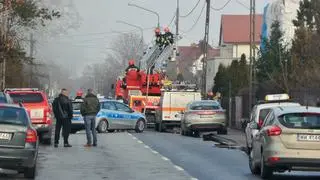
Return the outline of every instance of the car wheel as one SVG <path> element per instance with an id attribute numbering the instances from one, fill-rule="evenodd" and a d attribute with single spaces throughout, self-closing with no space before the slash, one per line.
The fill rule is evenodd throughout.
<path id="1" fill-rule="evenodd" d="M 156 130 L 154 131 L 159 131 L 159 123 L 155 123 L 154 129 Z"/>
<path id="2" fill-rule="evenodd" d="M 97 129 L 99 133 L 106 133 L 108 128 L 108 124 L 107 120 L 101 120 L 98 125 L 98 128 Z"/>
<path id="3" fill-rule="evenodd" d="M 185 136 L 185 132 L 181 127 L 180 132 L 180 134 L 183 136 Z"/>
<path id="4" fill-rule="evenodd" d="M 30 178 L 31 179 L 35 178 L 36 172 L 36 165 L 34 165 L 34 167 L 29 168 L 29 167 L 24 169 L 24 177 L 26 178 Z"/>
<path id="5" fill-rule="evenodd" d="M 249 147 L 247 136 L 248 135 L 245 135 L 246 139 L 246 147 L 247 147 L 246 151 L 249 156 L 251 152 L 251 149 L 253 148 Z"/>
<path id="6" fill-rule="evenodd" d="M 43 139 L 43 144 L 47 145 L 51 145 L 52 141 L 51 143 L 51 138 L 47 138 L 49 139 Z"/>
<path id="7" fill-rule="evenodd" d="M 76 134 L 77 132 L 77 130 L 74 130 L 74 129 L 69 132 L 72 134 Z"/>
<path id="8" fill-rule="evenodd" d="M 228 133 L 228 132 L 227 128 L 222 128 L 218 130 L 217 133 L 223 135 L 227 135 Z"/>
<path id="9" fill-rule="evenodd" d="M 115 132 L 115 129 L 109 129 L 107 130 L 110 134 L 111 133 Z"/>
<path id="10" fill-rule="evenodd" d="M 273 172 L 272 168 L 268 166 L 265 164 L 263 154 L 261 154 L 261 161 L 260 170 L 260 174 L 261 178 L 266 179 L 270 178 L 273 174 Z"/>
<path id="11" fill-rule="evenodd" d="M 259 167 L 256 166 L 253 161 L 254 160 L 253 157 L 253 152 L 251 151 L 249 155 L 249 167 L 251 171 L 252 174 L 257 175 L 261 172 L 260 171 Z"/>
<path id="12" fill-rule="evenodd" d="M 138 133 L 140 133 L 144 131 L 145 125 L 145 121 L 143 119 L 139 119 L 136 124 L 135 128 L 135 132 Z"/>

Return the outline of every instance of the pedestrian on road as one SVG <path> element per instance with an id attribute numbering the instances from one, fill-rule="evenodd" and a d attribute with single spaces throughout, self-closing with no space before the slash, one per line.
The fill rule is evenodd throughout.
<path id="1" fill-rule="evenodd" d="M 64 147 L 72 147 L 69 143 L 68 139 L 71 129 L 71 120 L 73 116 L 73 112 L 72 103 L 68 96 L 69 94 L 68 90 L 66 89 L 62 89 L 61 92 L 58 97 L 55 98 L 53 102 L 53 111 L 56 119 L 55 132 L 54 143 L 54 147 L 58 147 L 60 136 L 61 128 L 63 128 Z"/>
<path id="2" fill-rule="evenodd" d="M 81 108 L 80 109 L 81 113 L 84 118 L 86 133 L 87 140 L 87 144 L 85 144 L 85 147 L 89 147 L 93 145 L 93 146 L 97 146 L 97 142 L 96 125 L 96 121 L 95 123 L 96 116 L 100 110 L 100 105 L 99 100 L 95 94 L 94 96 L 93 89 L 88 89 L 88 92 L 84 99 L 84 102 L 81 104 Z M 92 145 L 91 135 L 92 133 L 93 139 L 93 143 Z"/>

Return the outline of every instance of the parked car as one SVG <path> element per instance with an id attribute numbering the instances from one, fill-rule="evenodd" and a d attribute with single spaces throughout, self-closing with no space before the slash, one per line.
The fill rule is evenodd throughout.
<path id="1" fill-rule="evenodd" d="M 26 178 L 35 178 L 37 156 L 39 143 L 36 129 L 32 126 L 31 121 L 24 107 L 12 104 L 2 104 L 0 107 L 0 168 L 16 170 L 21 173 L 23 172 Z"/>
<path id="2" fill-rule="evenodd" d="M 251 128 L 259 131 L 253 138 L 252 150 L 249 156 L 249 163 L 250 169 L 253 174 L 260 174 L 262 178 L 266 179 L 272 176 L 274 172 L 297 171 L 320 171 L 320 108 L 301 106 L 287 106 L 283 107 L 273 107 L 270 111 L 261 127 L 255 122 L 250 123 Z"/>
<path id="3" fill-rule="evenodd" d="M 52 129 L 53 125 L 52 124 L 53 116 L 52 107 L 49 103 L 46 94 L 36 88 L 14 88 L 10 89 L 5 89 L 5 93 L 6 91 L 17 105 L 20 101 L 23 104 L 27 111 L 31 119 L 31 121 L 33 125 L 37 130 L 40 140 L 42 143 L 50 145 L 51 143 L 52 133 Z"/>
<path id="4" fill-rule="evenodd" d="M 203 132 L 216 131 L 220 134 L 227 134 L 227 120 L 225 111 L 221 106 L 218 101 L 210 100 L 203 100 L 199 101 L 193 101 L 187 104 L 186 109 L 186 110 L 182 112 L 181 129 L 181 134 L 184 135 L 190 135 L 194 133 L 199 136 L 199 132 Z"/>
<path id="5" fill-rule="evenodd" d="M 117 101 L 118 100 L 100 99 L 101 106 L 101 110 L 100 111 L 97 115 L 96 120 L 97 131 L 100 133 L 110 132 L 114 132 L 116 130 L 128 130 L 132 129 L 139 133 L 143 132 L 146 124 L 146 120 L 145 116 L 141 113 L 133 110 L 125 104 Z"/>
<path id="6" fill-rule="evenodd" d="M 253 123 L 257 123 L 259 127 L 261 127 L 264 121 L 264 120 L 269 112 L 273 107 L 294 106 L 300 106 L 300 104 L 291 100 L 288 94 L 271 94 L 266 96 L 264 101 L 257 102 L 259 103 L 253 107 L 251 114 L 250 119 L 246 126 L 245 132 L 246 138 L 246 143 L 248 151 L 249 153 L 252 148 L 252 139 L 256 134 L 259 131 L 256 129 L 252 129 L 250 123 L 255 122 Z"/>
<path id="7" fill-rule="evenodd" d="M 81 99 L 76 99 L 72 102 L 73 108 L 73 116 L 71 126 L 71 133 L 73 133 L 73 134 L 77 132 L 85 129 L 84 120 L 80 112 L 80 109 L 82 102 L 83 104 L 83 100 Z"/>

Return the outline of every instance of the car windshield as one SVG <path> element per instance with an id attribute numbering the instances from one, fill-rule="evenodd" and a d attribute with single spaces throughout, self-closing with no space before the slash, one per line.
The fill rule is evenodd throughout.
<path id="1" fill-rule="evenodd" d="M 0 125 L 3 124 L 24 125 L 22 126 L 27 125 L 28 120 L 26 112 L 22 108 L 6 107 L 0 107 Z"/>
<path id="2" fill-rule="evenodd" d="M 197 103 L 192 103 L 190 106 L 190 110 L 216 110 L 220 109 L 220 105 L 218 103 L 214 102 L 195 102 Z"/>
<path id="3" fill-rule="evenodd" d="M 16 103 L 20 102 L 20 101 L 24 103 L 40 103 L 44 101 L 43 96 L 42 97 L 41 93 L 11 93 L 10 96 L 13 100 Z"/>
<path id="4" fill-rule="evenodd" d="M 73 110 L 80 110 L 81 104 L 84 102 L 73 102 L 72 105 L 73 106 Z"/>
<path id="5" fill-rule="evenodd" d="M 287 113 L 289 114 L 285 114 L 279 117 L 279 120 L 281 124 L 288 128 L 310 129 L 320 129 L 320 113 Z"/>

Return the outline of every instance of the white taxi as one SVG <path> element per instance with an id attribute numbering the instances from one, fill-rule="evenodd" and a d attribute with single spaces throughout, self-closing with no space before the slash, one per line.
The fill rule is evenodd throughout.
<path id="1" fill-rule="evenodd" d="M 275 107 L 288 106 L 301 106 L 300 104 L 291 100 L 288 94 L 269 94 L 271 95 L 266 95 L 264 101 L 259 101 L 252 109 L 249 122 L 248 122 L 245 130 L 246 138 L 246 143 L 248 151 L 249 152 L 251 151 L 252 147 L 252 140 L 254 136 L 258 133 L 258 130 L 256 129 L 251 128 L 254 123 L 259 124 L 257 125 L 261 127 L 263 123 L 271 108 Z"/>

